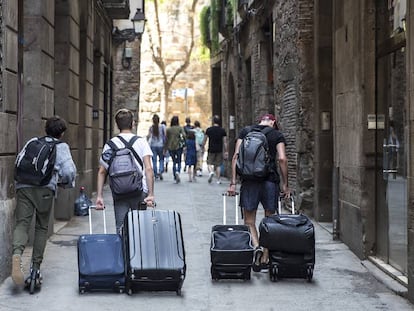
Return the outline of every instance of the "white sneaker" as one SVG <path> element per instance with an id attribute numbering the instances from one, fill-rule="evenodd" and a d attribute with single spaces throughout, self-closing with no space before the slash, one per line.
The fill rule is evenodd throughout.
<path id="1" fill-rule="evenodd" d="M 208 183 L 211 183 L 214 175 L 214 173 L 212 172 L 209 173 Z"/>
<path id="2" fill-rule="evenodd" d="M 221 180 L 217 180 L 216 184 L 217 182 L 217 184 L 221 184 Z"/>

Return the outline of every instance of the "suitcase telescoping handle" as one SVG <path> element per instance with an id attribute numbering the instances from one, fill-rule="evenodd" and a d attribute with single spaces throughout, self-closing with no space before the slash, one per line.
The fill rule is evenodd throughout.
<path id="1" fill-rule="evenodd" d="M 226 209 L 227 196 L 231 196 L 226 192 L 222 194 L 223 200 L 223 224 L 226 225 L 227 217 L 227 207 Z M 235 198 L 235 224 L 238 225 L 239 214 L 238 207 L 239 198 L 239 194 L 237 191 L 234 196 Z"/>
<path id="2" fill-rule="evenodd" d="M 92 216 L 91 218 L 92 211 L 93 209 L 98 211 L 100 211 L 96 209 L 96 205 L 90 205 L 89 208 L 89 231 L 91 235 L 92 233 Z M 106 214 L 105 209 L 106 208 L 102 209 L 103 219 L 104 231 L 105 235 L 107 233 L 106 218 Z"/>
<path id="3" fill-rule="evenodd" d="M 286 197 L 282 194 L 280 194 L 278 200 L 278 210 L 279 216 L 282 212 L 282 200 L 286 199 L 284 198 Z M 295 202 L 293 194 L 292 193 L 289 197 L 289 198 L 291 201 L 291 206 L 292 208 L 291 213 L 293 214 L 297 213 L 295 211 Z"/>

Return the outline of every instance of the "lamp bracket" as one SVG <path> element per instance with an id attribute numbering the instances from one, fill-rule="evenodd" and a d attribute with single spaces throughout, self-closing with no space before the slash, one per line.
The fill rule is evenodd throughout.
<path id="1" fill-rule="evenodd" d="M 115 27 L 112 34 L 113 42 L 115 45 L 119 45 L 126 41 L 131 42 L 135 40 L 135 38 L 139 36 L 140 35 L 135 34 L 135 32 L 133 28 L 131 28 L 120 30 L 116 27 Z"/>

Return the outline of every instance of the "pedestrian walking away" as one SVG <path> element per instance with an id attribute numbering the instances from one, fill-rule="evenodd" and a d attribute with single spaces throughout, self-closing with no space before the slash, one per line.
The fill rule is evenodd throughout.
<path id="1" fill-rule="evenodd" d="M 136 136 L 132 131 L 135 123 L 134 119 L 134 115 L 129 109 L 121 109 L 116 112 L 115 117 L 116 124 L 120 131 L 119 135 L 112 138 L 104 145 L 100 159 L 100 164 L 97 179 L 97 186 L 96 209 L 104 209 L 103 189 L 106 177 L 109 172 L 109 181 L 113 199 L 116 227 L 117 232 L 120 232 L 125 216 L 130 209 L 137 209 L 142 202 L 151 207 L 154 205 L 154 171 L 152 165 L 152 152 L 150 146 L 145 138 Z M 123 167 L 127 166 L 128 156 L 129 150 L 137 171 L 128 175 L 123 172 L 119 174 L 111 174 L 111 170 L 115 168 L 116 159 L 122 154 L 125 162 L 121 163 Z M 129 175 L 131 178 L 124 181 L 117 178 L 128 178 Z"/>
<path id="2" fill-rule="evenodd" d="M 203 151 L 205 148 L 206 143 L 208 139 L 208 149 L 207 162 L 209 174 L 208 182 L 211 183 L 215 174 L 218 185 L 221 183 L 221 167 L 223 160 L 227 160 L 228 156 L 228 150 L 226 133 L 225 129 L 221 127 L 221 120 L 216 114 L 213 118 L 213 124 L 211 127 L 207 128 L 203 142 Z"/>
<path id="3" fill-rule="evenodd" d="M 170 156 L 169 153 L 168 149 L 166 147 L 166 140 L 164 143 L 164 148 L 163 152 L 164 156 L 164 163 L 165 167 L 164 172 L 168 172 L 168 165 Z M 163 126 L 164 124 L 165 131 L 167 127 L 166 122 L 164 119 L 161 123 Z"/>
<path id="4" fill-rule="evenodd" d="M 261 270 L 267 268 L 269 257 L 268 250 L 264 249 L 259 246 L 259 241 L 258 232 L 256 226 L 256 215 L 259 203 L 261 203 L 265 211 L 265 216 L 269 216 L 276 213 L 279 194 L 280 191 L 279 186 L 281 177 L 282 191 L 286 197 L 290 197 L 290 190 L 288 187 L 288 163 L 285 150 L 285 139 L 282 133 L 278 130 L 275 116 L 271 114 L 265 114 L 260 119 L 259 124 L 243 128 L 240 132 L 236 142 L 234 154 L 232 158 L 232 167 L 231 182 L 227 190 L 230 195 L 235 195 L 236 191 L 237 176 L 242 170 L 240 163 L 241 151 L 245 146 L 242 145 L 246 136 L 253 132 L 264 133 L 266 138 L 266 147 L 268 147 L 268 155 L 270 159 L 267 173 L 259 177 L 247 177 L 239 176 L 241 181 L 240 192 L 240 205 L 243 210 L 244 220 L 245 224 L 249 226 L 252 237 L 252 241 L 255 251 L 253 269 L 256 272 Z M 278 162 L 281 176 L 279 176 L 277 167 Z"/>
<path id="5" fill-rule="evenodd" d="M 195 140 L 195 135 L 194 131 L 190 131 L 187 133 L 186 146 L 186 154 L 185 163 L 188 168 L 188 170 L 189 182 L 196 181 L 196 174 L 197 154 L 197 149 L 201 148 L 197 145 L 197 144 Z"/>
<path id="6" fill-rule="evenodd" d="M 166 129 L 165 125 L 159 123 L 160 121 L 159 116 L 155 113 L 152 119 L 153 123 L 148 132 L 147 139 L 150 145 L 153 154 L 152 158 L 152 162 L 154 173 L 155 178 L 158 179 L 163 180 L 164 164 L 164 146 L 166 139 Z M 157 165 L 159 162 L 159 166 Z"/>
<path id="7" fill-rule="evenodd" d="M 15 171 L 16 204 L 15 217 L 15 226 L 13 234 L 12 267 L 12 279 L 16 285 L 21 286 L 26 285 L 32 294 L 36 288 L 39 289 L 42 281 L 40 269 L 43 259 L 47 238 L 49 221 L 54 198 L 57 194 L 58 187 L 65 188 L 71 188 L 75 187 L 76 168 L 71 155 L 69 145 L 61 140 L 67 128 L 65 120 L 56 115 L 46 121 L 45 130 L 46 136 L 42 138 L 33 138 L 27 142 L 17 157 Z M 25 281 L 21 258 L 29 237 L 29 231 L 33 216 L 35 214 L 35 227 L 32 257 L 29 277 Z M 50 175 L 40 176 L 48 171 L 50 166 Z M 42 150 L 49 150 L 42 158 Z M 39 157 L 34 161 L 34 154 Z M 26 175 L 24 171 L 32 173 Z M 36 171 L 40 164 L 41 169 Z M 40 177 L 35 181 L 34 177 Z M 38 152 L 33 149 L 39 148 Z"/>
<path id="8" fill-rule="evenodd" d="M 195 121 L 194 124 L 194 128 L 196 144 L 198 145 L 197 152 L 197 154 L 196 175 L 200 177 L 202 176 L 203 159 L 204 155 L 203 146 L 204 136 L 205 136 L 204 132 L 201 128 L 201 125 L 199 121 Z"/>
<path id="9" fill-rule="evenodd" d="M 191 119 L 190 117 L 186 117 L 185 122 L 185 124 L 183 128 L 186 136 L 187 136 L 190 130 L 191 132 L 194 128 L 193 124 L 192 126 L 191 123 Z M 186 160 L 186 154 L 187 150 L 185 147 L 183 151 L 184 159 L 184 164 L 185 164 L 184 168 L 184 172 L 186 172 L 187 167 Z"/>
<path id="10" fill-rule="evenodd" d="M 167 130 L 167 150 L 168 150 L 173 162 L 173 167 L 172 174 L 173 172 L 173 177 L 176 183 L 180 183 L 180 177 L 182 156 L 185 145 L 185 137 L 186 137 L 184 129 L 179 125 L 179 116 L 172 116 L 170 126 Z"/>

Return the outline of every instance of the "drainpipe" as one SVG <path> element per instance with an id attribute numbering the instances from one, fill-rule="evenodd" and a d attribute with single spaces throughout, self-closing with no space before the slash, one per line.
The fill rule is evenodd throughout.
<path id="1" fill-rule="evenodd" d="M 333 240 L 339 240 L 339 180 L 339 167 L 335 167 L 333 168 L 332 181 L 332 204 L 333 224 Z"/>
<path id="2" fill-rule="evenodd" d="M 22 128 L 23 120 L 23 59 L 24 37 L 24 32 L 23 23 L 24 19 L 23 14 L 23 0 L 18 0 L 18 59 L 17 85 L 18 83 L 17 90 L 17 118 L 16 131 L 17 145 L 16 143 L 17 153 L 23 146 Z"/>

